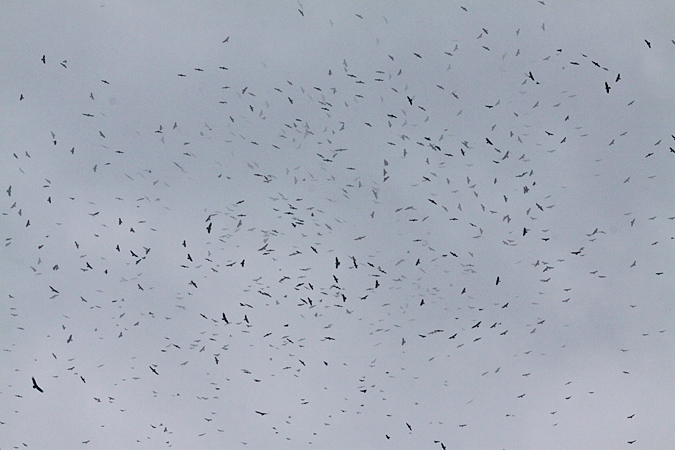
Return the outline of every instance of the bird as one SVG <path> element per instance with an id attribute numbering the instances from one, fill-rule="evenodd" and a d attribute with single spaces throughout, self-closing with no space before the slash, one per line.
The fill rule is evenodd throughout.
<path id="1" fill-rule="evenodd" d="M 611 88 L 608 84 L 609 83 L 605 82 L 605 89 L 607 93 L 609 93 Z"/>
<path id="2" fill-rule="evenodd" d="M 651 48 L 651 42 L 645 39 L 646 40 L 644 40 L 648 47 Z"/>
<path id="3" fill-rule="evenodd" d="M 37 383 L 34 377 L 32 377 L 32 387 L 37 390 L 41 393 L 43 393 L 44 392 Z"/>

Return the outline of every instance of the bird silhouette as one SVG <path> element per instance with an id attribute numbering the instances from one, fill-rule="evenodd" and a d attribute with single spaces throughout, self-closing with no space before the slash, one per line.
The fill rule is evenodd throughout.
<path id="1" fill-rule="evenodd" d="M 37 383 L 34 377 L 32 377 L 32 387 L 37 390 L 41 393 L 43 393 L 44 392 Z"/>

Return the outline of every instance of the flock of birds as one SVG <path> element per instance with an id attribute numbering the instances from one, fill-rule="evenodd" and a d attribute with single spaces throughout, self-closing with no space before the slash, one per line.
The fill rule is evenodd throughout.
<path id="1" fill-rule="evenodd" d="M 80 111 L 57 118 L 53 130 L 41 130 L 42 148 L 6 148 L 14 164 L 1 207 L 5 266 L 16 273 L 6 280 L 0 405 L 0 447 L 32 448 L 30 431 L 10 441 L 7 429 L 31 429 L 37 403 L 48 403 L 57 417 L 76 409 L 86 416 L 40 419 L 71 424 L 69 441 L 103 447 L 111 435 L 123 445 L 206 448 L 219 442 L 255 448 L 363 448 L 362 438 L 375 448 L 481 448 L 525 448 L 488 432 L 529 426 L 576 434 L 575 414 L 584 409 L 595 411 L 641 367 L 633 355 L 668 338 L 667 315 L 646 318 L 646 299 L 622 297 L 611 283 L 660 283 L 673 275 L 666 255 L 640 261 L 631 254 L 668 255 L 674 217 L 647 208 L 592 222 L 608 197 L 601 192 L 578 194 L 574 185 L 611 186 L 610 204 L 651 189 L 659 169 L 675 159 L 675 137 L 665 132 L 626 159 L 631 134 L 606 121 L 597 133 L 594 114 L 580 110 L 577 88 L 594 103 L 610 102 L 617 115 L 630 115 L 635 99 L 622 97 L 621 85 L 632 81 L 596 56 L 562 48 L 507 48 L 491 30 L 477 25 L 475 36 L 424 51 L 383 50 L 386 35 L 366 49 L 368 61 L 356 56 L 316 63 L 323 74 L 309 84 L 293 79 L 245 79 L 246 69 L 230 66 L 227 57 L 238 52 L 235 34 L 217 42 L 223 58 L 209 66 L 187 67 L 165 76 L 173 89 L 192 93 L 198 115 L 182 118 L 180 110 L 163 112 L 151 129 L 115 102 L 126 94 L 112 76 L 87 80 L 88 89 L 68 94 L 79 98 Z M 628 403 L 603 412 L 608 423 L 623 423 L 607 448 L 640 443 L 641 410 Z M 630 322 L 632 315 L 651 325 L 637 333 L 628 325 L 618 347 L 582 342 L 591 329 Z M 616 352 L 611 361 L 625 361 L 598 380 L 579 375 L 586 344 L 595 352 Z M 73 58 L 39 54 L 31 71 L 59 68 L 52 77 L 67 77 Z M 15 108 L 40 107 L 40 99 L 29 90 L 17 92 Z M 631 161 L 625 179 L 605 179 L 616 161 Z M 461 83 L 458 74 L 479 65 L 496 69 Z M 585 141 L 608 138 L 604 149 L 586 149 Z M 644 53 L 668 44 L 653 40 L 644 42 Z M 390 21 L 356 14 L 355 21 Z M 632 247 L 607 250 L 631 239 Z M 469 8 L 456 11 L 471 21 Z M 299 3 L 299 19 L 309 19 Z M 616 302 L 601 300 L 611 292 Z"/>

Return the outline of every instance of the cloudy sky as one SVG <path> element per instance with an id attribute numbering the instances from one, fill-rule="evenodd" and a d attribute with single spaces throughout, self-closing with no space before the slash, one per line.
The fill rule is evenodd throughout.
<path id="1" fill-rule="evenodd" d="M 262 2 L 2 2 L 0 18 L 1 275 L 0 300 L 0 447 L 9 448 L 495 449 L 675 448 L 672 419 L 675 415 L 675 277 L 675 84 L 675 11 L 669 1 L 305 1 Z"/>

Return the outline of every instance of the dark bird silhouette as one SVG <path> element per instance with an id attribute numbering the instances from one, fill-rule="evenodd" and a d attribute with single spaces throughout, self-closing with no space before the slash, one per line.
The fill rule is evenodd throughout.
<path id="1" fill-rule="evenodd" d="M 38 386 L 38 385 L 34 377 L 32 377 L 32 387 L 37 390 L 41 393 L 45 392 Z"/>
<path id="2" fill-rule="evenodd" d="M 222 320 L 227 324 L 229 324 L 229 322 L 227 318 L 226 317 L 225 313 L 223 313 L 222 316 Z"/>
<path id="3" fill-rule="evenodd" d="M 649 48 L 651 48 L 651 44 L 650 41 L 649 41 L 645 39 L 645 42 Z"/>
<path id="4" fill-rule="evenodd" d="M 43 57 L 41 59 L 44 65 L 45 63 L 46 65 L 46 55 L 43 55 Z"/>
<path id="5" fill-rule="evenodd" d="M 151 372 L 156 373 L 154 374 L 158 375 L 158 372 L 151 366 L 148 367 L 153 371 Z"/>
<path id="6" fill-rule="evenodd" d="M 472 328 L 478 328 L 482 321 L 479 321 L 479 322 L 475 324 L 475 325 L 470 328 L 474 329 Z"/>
<path id="7" fill-rule="evenodd" d="M 500 281 L 500 277 L 498 276 L 497 275 L 496 281 L 496 285 L 498 285 Z"/>
<path id="8" fill-rule="evenodd" d="M 256 410 L 255 412 L 258 414 L 260 414 L 262 416 L 269 414 L 270 413 L 265 412 L 261 412 Z"/>
<path id="9" fill-rule="evenodd" d="M 606 81 L 605 84 L 605 89 L 607 93 L 609 93 L 611 88 L 610 87 Z"/>

